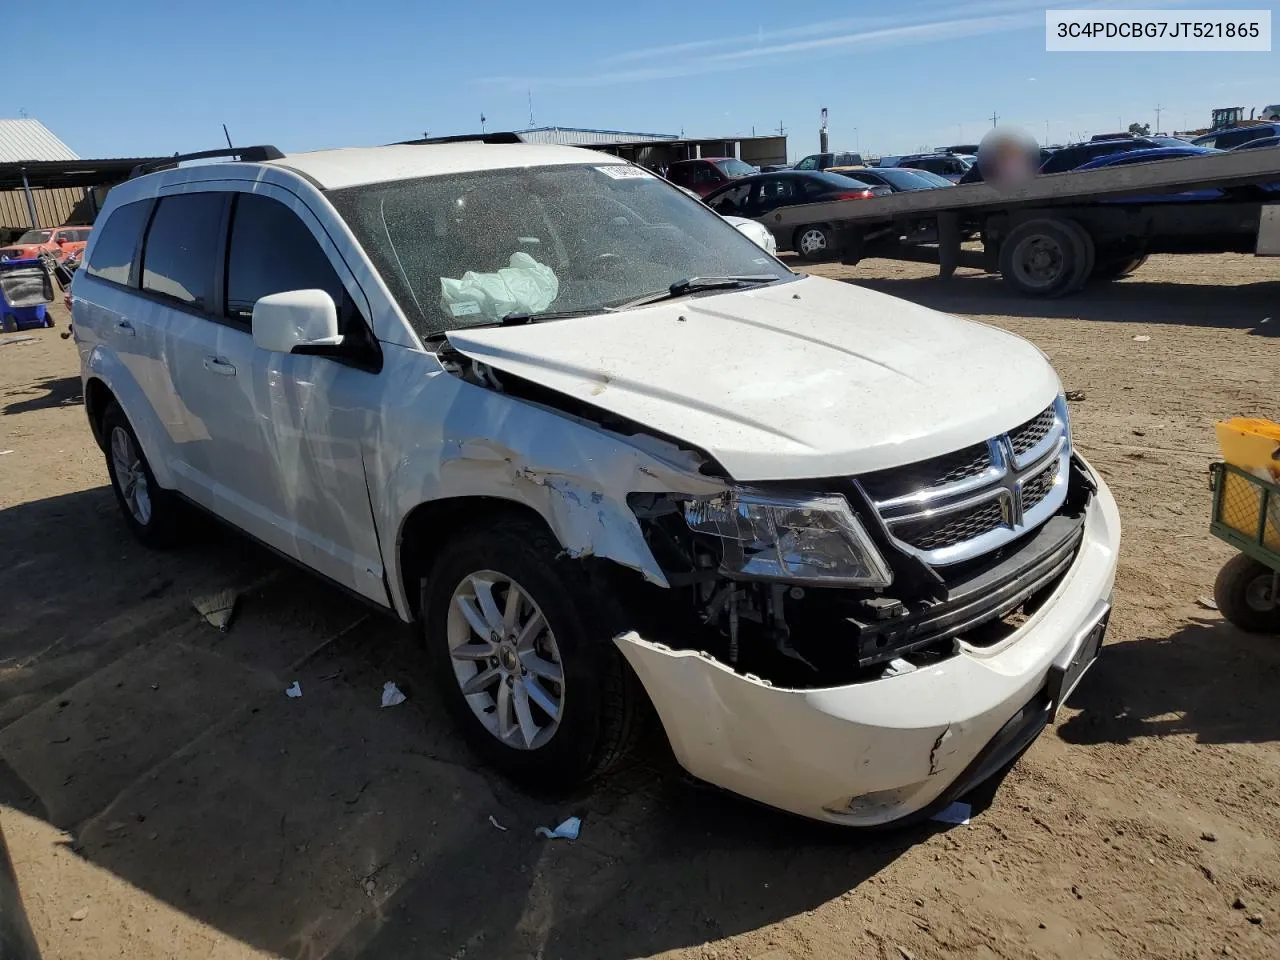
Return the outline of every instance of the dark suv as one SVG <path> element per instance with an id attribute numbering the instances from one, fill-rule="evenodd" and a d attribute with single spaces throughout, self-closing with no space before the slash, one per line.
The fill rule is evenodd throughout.
<path id="1" fill-rule="evenodd" d="M 1042 164 L 1039 172 L 1043 174 L 1057 173 L 1072 170 L 1097 158 L 1111 154 L 1143 149 L 1153 149 L 1166 145 L 1156 140 L 1143 137 L 1127 137 L 1108 140 L 1083 142 L 1056 149 Z"/>
<path id="2" fill-rule="evenodd" d="M 1280 123 L 1263 123 L 1220 130 L 1197 138 L 1192 141 L 1193 145 L 1209 147 L 1221 150 L 1230 150 L 1255 140 L 1280 136 Z"/>

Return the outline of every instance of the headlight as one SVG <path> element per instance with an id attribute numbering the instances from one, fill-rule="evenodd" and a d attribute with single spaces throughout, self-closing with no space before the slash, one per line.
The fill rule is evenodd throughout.
<path id="1" fill-rule="evenodd" d="M 693 499 L 685 502 L 685 520 L 692 531 L 720 537 L 724 546 L 722 569 L 725 574 L 765 580 L 800 581 L 830 586 L 888 587 L 893 576 L 845 499 L 839 495 L 804 498 L 774 497 L 742 490 L 734 490 L 719 496 Z"/>

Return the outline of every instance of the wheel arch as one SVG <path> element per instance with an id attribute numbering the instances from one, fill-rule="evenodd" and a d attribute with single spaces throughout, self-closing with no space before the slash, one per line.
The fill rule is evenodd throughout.
<path id="1" fill-rule="evenodd" d="M 86 414 L 95 440 L 100 448 L 105 450 L 105 439 L 102 434 L 101 425 L 103 415 L 109 404 L 116 401 L 115 395 L 102 379 L 96 376 L 88 379 L 85 384 L 84 391 L 84 399 Z"/>
<path id="2" fill-rule="evenodd" d="M 397 572 L 411 619 L 417 622 L 422 616 L 419 583 L 430 571 L 441 551 L 451 538 L 468 526 L 506 516 L 536 522 L 556 536 L 545 517 L 530 505 L 516 500 L 484 495 L 464 495 L 423 502 L 412 509 L 402 521 L 395 545 L 395 559 Z"/>

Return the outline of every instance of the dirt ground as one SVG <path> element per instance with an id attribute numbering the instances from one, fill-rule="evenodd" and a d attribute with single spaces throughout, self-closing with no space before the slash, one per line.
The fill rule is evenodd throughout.
<path id="1" fill-rule="evenodd" d="M 977 272 L 941 284 L 926 267 L 877 261 L 817 271 L 1005 327 L 1036 341 L 1085 400 L 1071 404 L 1076 439 L 1116 492 L 1125 526 L 1115 614 L 1104 655 L 1061 720 L 1021 760 L 970 825 L 861 836 L 799 822 L 687 783 L 657 750 L 568 803 L 521 794 L 472 760 L 431 695 L 413 635 L 215 527 L 178 552 L 153 554 L 132 542 L 115 509 L 102 459 L 85 425 L 73 345 L 48 329 L 0 349 L 0 791 L 0 822 L 33 931 L 45 958 L 582 958 L 1070 958 L 1280 957 L 1280 640 L 1241 635 L 1201 602 L 1229 551 L 1207 535 L 1207 465 L 1215 452 L 1212 422 L 1230 414 L 1280 416 L 1280 286 L 1277 262 L 1224 256 L 1152 259 L 1135 277 L 1054 302 L 1022 300 Z M 221 634 L 196 616 L 191 599 L 227 586 L 244 591 L 232 630 Z M 533 828 L 579 813 L 583 836 L 575 843 L 537 839 Z M 403 706 L 380 709 L 381 686 L 392 679 L 410 696 Z M 304 696 L 283 695 L 296 679 Z"/>

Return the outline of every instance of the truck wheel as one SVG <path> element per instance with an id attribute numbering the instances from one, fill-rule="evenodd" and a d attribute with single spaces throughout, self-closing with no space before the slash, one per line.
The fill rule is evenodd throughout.
<path id="1" fill-rule="evenodd" d="M 1073 292 L 1081 289 L 1088 280 L 1096 265 L 1096 251 L 1092 236 L 1078 223 L 1071 220 L 1063 220 L 1063 225 L 1075 235 L 1077 242 L 1077 252 L 1079 256 L 1071 280 L 1055 296 Z"/>
<path id="2" fill-rule="evenodd" d="M 1276 596 L 1274 571 L 1246 554 L 1238 554 L 1225 564 L 1219 573 L 1214 586 L 1214 597 L 1219 610 L 1228 621 L 1245 632 L 1262 634 L 1280 633 L 1280 597 Z"/>
<path id="3" fill-rule="evenodd" d="M 174 494 L 159 487 L 134 431 L 118 404 L 112 401 L 102 415 L 101 434 L 105 439 L 107 467 L 113 491 L 126 523 L 136 538 L 149 547 L 165 548 L 181 540 L 182 524 L 182 505 Z"/>
<path id="4" fill-rule="evenodd" d="M 1003 243 L 1000 252 L 1000 267 L 1003 278 L 1023 294 L 1035 296 L 1051 296 L 1067 291 L 1063 289 L 1069 285 L 1085 252 L 1076 233 L 1060 222 L 1047 219 L 1037 219 L 1022 223 L 1013 229 Z"/>
<path id="5" fill-rule="evenodd" d="M 1093 272 L 1093 278 L 1102 281 L 1109 281 L 1121 279 L 1130 275 L 1140 267 L 1147 259 L 1146 255 L 1138 256 L 1124 256 L 1118 259 L 1113 259 L 1097 265 Z"/>
<path id="6" fill-rule="evenodd" d="M 627 752 L 639 726 L 636 716 L 644 692 L 612 641 L 619 620 L 580 561 L 568 559 L 545 527 L 529 520 L 508 517 L 469 528 L 446 545 L 422 587 L 423 628 L 432 672 L 445 703 L 473 749 L 503 774 L 527 786 L 563 791 L 607 769 Z"/>
<path id="7" fill-rule="evenodd" d="M 834 251 L 833 235 L 828 227 L 821 225 L 808 225 L 797 230 L 795 236 L 794 249 L 804 260 L 815 261 L 827 259 Z"/>

